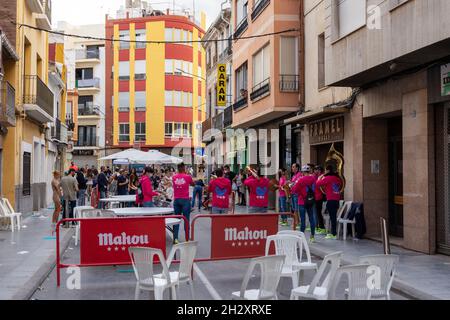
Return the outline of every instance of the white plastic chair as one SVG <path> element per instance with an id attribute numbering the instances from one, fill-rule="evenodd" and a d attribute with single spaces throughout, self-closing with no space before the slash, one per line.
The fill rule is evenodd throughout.
<path id="1" fill-rule="evenodd" d="M 137 247 L 129 247 L 129 252 L 137 281 L 135 292 L 135 300 L 139 300 L 140 290 L 153 291 L 154 293 L 155 300 L 163 300 L 165 289 L 171 288 L 171 298 L 175 300 L 176 298 L 176 288 L 177 282 L 172 280 L 163 253 L 160 249 Z M 157 256 L 163 269 L 162 274 L 154 274 L 154 257 Z"/>
<path id="2" fill-rule="evenodd" d="M 300 284 L 303 284 L 304 272 L 306 270 L 314 270 L 316 273 L 318 269 L 317 263 L 312 262 L 310 251 L 309 247 L 308 242 L 304 233 L 300 231 L 288 230 L 284 230 L 277 233 L 279 235 L 286 234 L 293 235 L 299 237 L 298 250 L 299 250 L 297 256 L 298 260 L 293 263 L 300 268 Z M 303 248 L 306 254 L 306 261 L 302 261 L 303 252 Z"/>
<path id="3" fill-rule="evenodd" d="M 341 252 L 335 252 L 324 257 L 324 259 L 318 271 L 315 275 L 310 285 L 297 287 L 292 290 L 290 298 L 292 300 L 300 298 L 312 299 L 319 300 L 327 300 L 331 285 L 334 278 L 335 274 L 338 269 L 340 265 L 341 258 L 343 253 Z M 323 281 L 320 280 L 323 278 Z M 330 265 L 328 269 L 329 263 Z"/>
<path id="4" fill-rule="evenodd" d="M 100 216 L 102 213 L 102 211 L 106 211 L 108 210 L 94 209 L 84 209 L 80 211 L 79 215 L 81 215 L 77 218 L 95 218 L 100 217 Z M 80 231 L 80 222 L 78 222 L 75 227 L 75 246 L 79 245 L 78 244 Z"/>
<path id="5" fill-rule="evenodd" d="M 370 300 L 371 296 L 372 290 L 368 283 L 369 277 L 371 274 L 368 268 L 371 266 L 368 264 L 361 264 L 357 265 L 352 265 L 341 267 L 337 270 L 331 287 L 329 296 L 330 300 L 337 300 L 337 288 L 340 283 L 343 276 L 347 276 L 348 282 L 348 289 L 345 290 L 345 293 L 347 300 Z"/>
<path id="6" fill-rule="evenodd" d="M 384 298 L 387 300 L 391 300 L 390 292 L 395 275 L 395 273 L 399 260 L 399 256 L 395 255 L 370 255 L 366 256 L 359 257 L 359 264 L 368 264 L 372 266 L 376 266 L 380 268 L 380 274 L 381 276 L 379 289 L 375 287 L 372 291 L 371 297 L 375 299 Z"/>
<path id="7" fill-rule="evenodd" d="M 343 206 L 341 206 L 337 214 L 337 239 L 339 239 L 341 227 L 342 224 L 343 226 L 343 240 L 346 240 L 347 236 L 347 225 L 351 223 L 352 231 L 352 235 L 354 240 L 356 236 L 355 227 L 356 222 L 355 218 L 351 220 L 347 218 L 351 208 L 352 202 L 350 201 L 346 201 Z"/>
<path id="8" fill-rule="evenodd" d="M 265 256 L 251 259 L 250 263 L 239 292 L 232 292 L 232 300 L 269 300 L 273 299 L 278 300 L 277 294 L 277 290 L 285 257 L 286 256 L 275 255 L 271 256 Z M 261 274 L 260 277 L 261 279 L 259 289 L 253 289 L 247 290 L 248 283 L 253 274 L 254 270 L 259 265 Z"/>
<path id="9" fill-rule="evenodd" d="M 1 198 L 0 201 L 0 217 L 7 218 L 10 220 L 11 227 L 11 231 L 14 232 L 17 224 L 17 230 L 21 230 L 21 213 L 15 212 L 7 198 Z"/>
<path id="10" fill-rule="evenodd" d="M 192 299 L 193 301 L 195 299 L 194 286 L 192 276 L 192 270 L 197 250 L 198 242 L 196 241 L 192 241 L 188 242 L 184 242 L 173 246 L 169 254 L 167 261 L 167 266 L 169 269 L 176 256 L 176 253 L 179 252 L 180 256 L 178 266 L 178 271 L 169 272 L 170 277 L 171 281 L 177 283 L 177 287 L 182 283 L 186 283 L 189 285 Z M 162 273 L 154 276 L 157 277 L 163 277 Z"/>
<path id="11" fill-rule="evenodd" d="M 273 235 L 268 237 L 266 241 L 265 254 L 267 257 L 270 253 L 270 248 L 272 241 L 275 245 L 275 255 L 284 255 L 285 259 L 281 273 L 281 277 L 288 277 L 292 279 L 293 289 L 299 285 L 299 279 L 300 267 L 298 264 L 298 256 L 297 249 L 300 241 L 298 236 L 294 235 L 286 234 L 282 234 L 278 235 Z"/>

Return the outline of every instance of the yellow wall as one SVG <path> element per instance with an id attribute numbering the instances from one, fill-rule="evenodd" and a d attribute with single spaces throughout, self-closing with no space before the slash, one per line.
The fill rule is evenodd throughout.
<path id="1" fill-rule="evenodd" d="M 130 99 L 129 124 L 130 140 L 130 144 L 132 145 L 134 144 L 135 132 L 135 80 L 135 49 L 136 43 L 130 43 L 130 80 L 129 89 Z M 136 40 L 135 33 L 135 24 L 131 22 L 130 27 L 130 40 Z"/>
<path id="2" fill-rule="evenodd" d="M 165 118 L 165 44 L 157 44 L 153 43 L 146 46 L 147 73 L 146 90 L 147 94 L 146 99 L 147 106 L 146 119 L 146 144 L 151 145 L 164 145 L 164 132 L 165 128 L 164 124 Z M 147 41 L 155 41 L 164 39 L 165 27 L 164 21 L 158 22 L 147 22 L 146 27 L 146 33 Z"/>
<path id="3" fill-rule="evenodd" d="M 114 58 L 114 69 L 113 73 L 114 77 L 113 82 L 113 94 L 114 100 L 113 105 L 113 145 L 117 145 L 119 141 L 118 135 L 119 133 L 119 125 L 118 120 L 119 114 L 118 110 L 119 104 L 119 64 L 119 42 L 115 41 L 113 44 Z M 119 26 L 114 24 L 114 39 L 119 39 Z"/>

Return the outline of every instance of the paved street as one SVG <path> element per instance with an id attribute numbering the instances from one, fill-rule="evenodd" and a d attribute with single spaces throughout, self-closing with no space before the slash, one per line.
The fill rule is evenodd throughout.
<path id="1" fill-rule="evenodd" d="M 135 278 L 131 267 L 126 266 L 108 267 L 85 268 L 81 269 L 81 290 L 68 290 L 66 284 L 66 280 L 68 276 L 63 269 L 62 274 L 61 288 L 56 288 L 56 270 L 53 270 L 32 297 L 32 299 L 45 300 L 52 299 L 63 300 L 67 299 L 86 300 L 111 300 L 134 299 Z M 194 268 L 195 299 L 201 300 L 230 299 L 232 292 L 239 291 L 243 278 L 248 266 L 248 259 L 236 260 L 197 263 Z M 199 221 L 196 237 L 199 243 L 197 258 L 208 257 L 210 250 L 209 244 L 210 224 L 207 219 Z M 64 263 L 76 262 L 79 257 L 79 253 L 72 240 L 63 257 Z M 289 278 L 283 278 L 280 284 L 280 299 L 288 299 L 292 285 Z M 188 286 L 181 286 L 178 299 L 190 299 L 190 292 Z M 259 277 L 257 276 L 250 282 L 249 287 L 256 288 L 259 284 Z M 313 272 L 305 272 L 305 282 L 309 283 L 313 276 Z M 151 294 L 143 292 L 140 299 L 154 299 Z M 404 296 L 393 293 L 392 298 L 401 300 L 406 299 Z M 345 283 L 341 282 L 340 293 L 345 289 Z M 320 263 L 321 259 L 314 257 L 314 262 Z M 172 241 L 168 239 L 168 247 Z"/>

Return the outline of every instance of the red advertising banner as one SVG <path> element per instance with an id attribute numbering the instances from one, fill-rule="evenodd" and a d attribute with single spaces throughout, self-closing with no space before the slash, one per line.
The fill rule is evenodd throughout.
<path id="1" fill-rule="evenodd" d="M 215 216 L 211 223 L 211 259 L 242 258 L 258 256 L 264 256 L 267 237 L 278 233 L 278 215 L 264 214 L 260 215 L 231 215 Z"/>
<path id="2" fill-rule="evenodd" d="M 165 217 L 161 218 L 150 218 L 96 219 L 86 219 L 80 222 L 80 256 L 81 264 L 97 264 L 132 263 L 128 251 L 128 247 L 145 247 L 160 248 L 165 255 L 166 247 Z"/>

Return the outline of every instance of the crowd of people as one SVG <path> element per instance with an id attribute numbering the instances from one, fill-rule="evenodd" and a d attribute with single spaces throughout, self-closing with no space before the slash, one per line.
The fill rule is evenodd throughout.
<path id="1" fill-rule="evenodd" d="M 115 168 L 113 172 L 108 166 L 101 166 L 100 170 L 87 166 L 79 168 L 72 162 L 69 169 L 61 179 L 59 172 L 55 171 L 52 185 L 55 208 L 52 221 L 53 231 L 62 210 L 63 218 L 73 218 L 74 207 L 89 204 L 104 210 L 106 204 L 97 200 L 116 195 L 136 195 L 135 205 L 146 207 L 165 206 L 174 207 L 174 215 L 184 215 L 189 222 L 191 213 L 197 206 L 199 213 L 203 207 L 213 214 L 226 214 L 234 205 L 247 206 L 247 213 L 267 213 L 269 204 L 269 190 L 277 190 L 279 203 L 278 210 L 286 215 L 281 215 L 280 225 L 287 226 L 287 214 L 291 211 L 300 223 L 299 229 L 304 233 L 306 229 L 306 214 L 310 225 L 310 240 L 314 241 L 315 233 L 322 234 L 326 233 L 322 211 L 324 203 L 326 202 L 326 211 L 329 215 L 331 224 L 331 233 L 326 235 L 327 239 L 336 239 L 336 216 L 339 206 L 343 182 L 331 165 L 324 170 L 321 166 L 292 164 L 290 175 L 285 168 L 280 169 L 275 182 L 262 175 L 259 166 L 250 166 L 236 173 L 232 171 L 228 165 L 217 169 L 209 177 L 205 176 L 204 170 L 200 169 L 194 179 L 192 169 L 183 164 L 179 164 L 176 171 L 171 167 L 155 169 L 147 166 L 140 175 L 135 168 L 130 170 Z M 178 242 L 179 226 L 174 226 L 174 243 Z"/>

